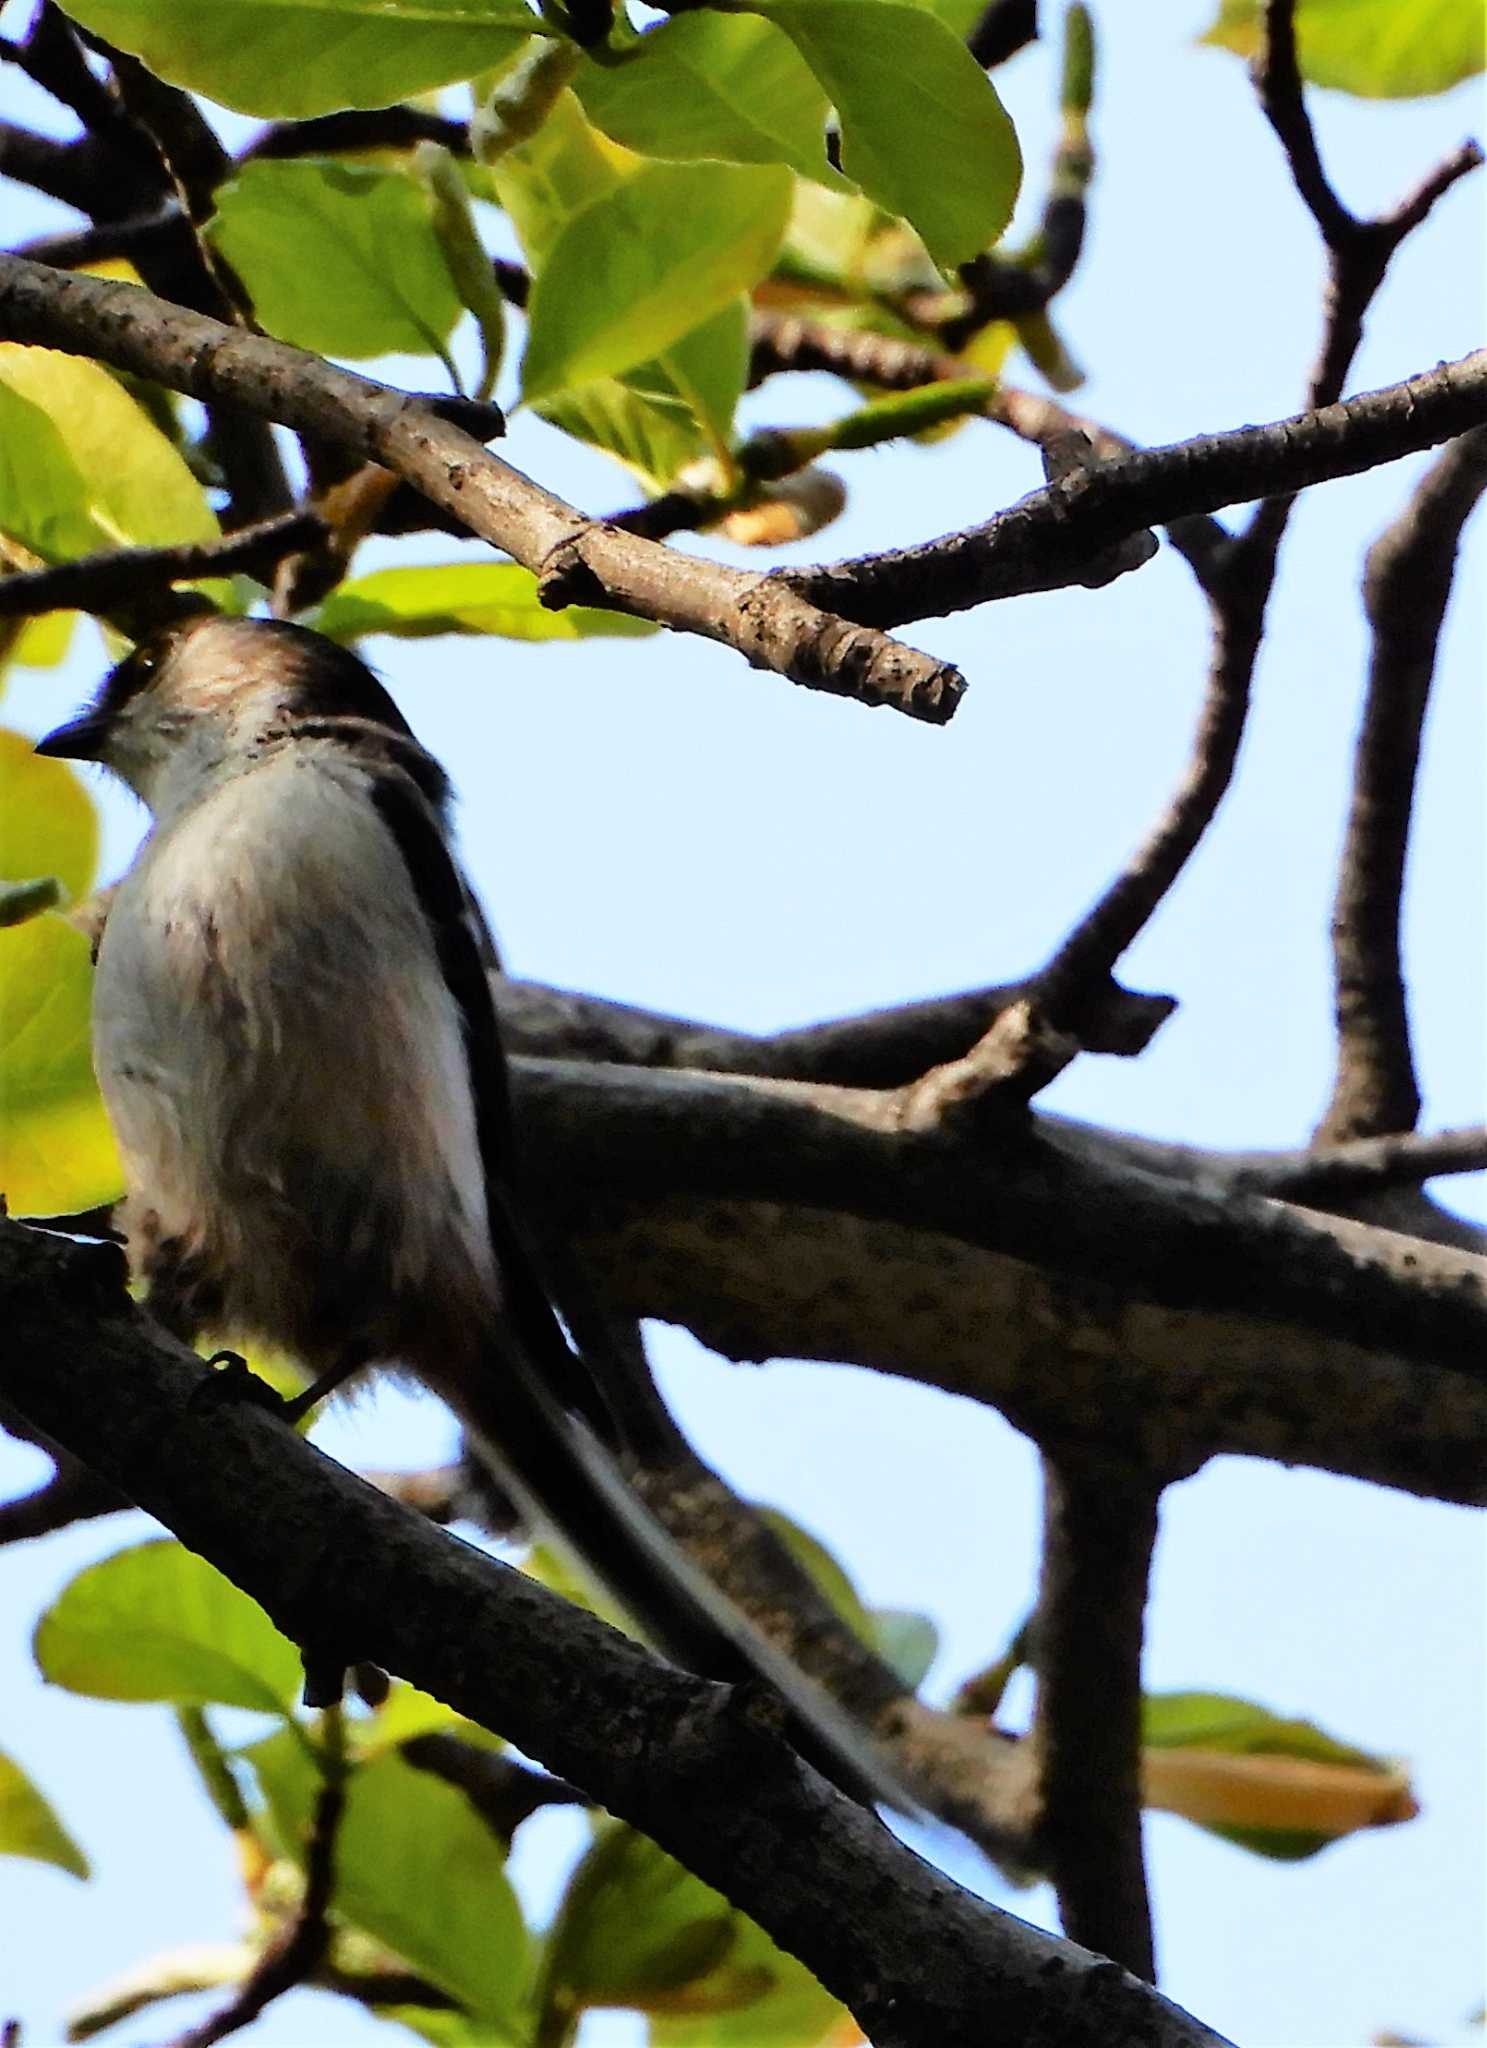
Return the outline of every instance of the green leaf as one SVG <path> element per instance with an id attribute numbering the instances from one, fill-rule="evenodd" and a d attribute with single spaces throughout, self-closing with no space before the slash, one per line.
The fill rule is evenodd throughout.
<path id="1" fill-rule="evenodd" d="M 667 487 L 689 463 L 728 448 L 733 415 L 747 375 L 747 301 L 741 296 L 712 319 L 676 342 L 657 360 L 637 366 L 620 377 L 599 379 L 545 401 L 538 408 L 542 416 L 572 435 L 609 451 L 657 490 Z"/>
<path id="2" fill-rule="evenodd" d="M 46 1679 L 85 1696 L 118 1700 L 227 1705 L 284 1714 L 294 1707 L 303 1681 L 299 1654 L 257 1605 L 204 1560 L 172 1541 L 153 1541 L 118 1552 L 74 1577 L 38 1622 L 33 1647 L 37 1663 Z"/>
<path id="3" fill-rule="evenodd" d="M 668 2010 L 697 1981 L 718 1971 L 747 1922 L 725 1899 L 635 1831 L 612 1820 L 601 1824 L 595 1842 L 572 1872 L 548 1939 L 539 1999 L 539 2039 L 562 2039 L 582 2012 L 589 2007 L 623 2007 L 648 2012 Z M 698 2009 L 726 2009 L 760 1992 L 760 1983 L 735 1984 L 726 1993 L 717 1979 L 717 1994 Z"/>
<path id="4" fill-rule="evenodd" d="M 55 562 L 80 556 L 104 545 L 104 537 L 91 518 L 90 492 L 60 433 L 43 408 L 9 387 L 0 368 L 0 532 L 25 547 L 42 562 Z"/>
<path id="5" fill-rule="evenodd" d="M 350 107 L 379 108 L 494 66 L 541 23 L 521 0 L 69 0 L 69 13 L 77 22 L 131 53 L 161 77 L 240 112 L 268 117 L 307 117 Z"/>
<path id="6" fill-rule="evenodd" d="M 658 630 L 651 622 L 596 608 L 576 607 L 554 612 L 539 605 L 534 574 L 517 564 L 465 562 L 423 567 L 391 568 L 343 583 L 324 604 L 314 622 L 318 631 L 345 644 L 371 632 L 416 639 L 454 633 L 481 633 L 528 641 L 642 636 Z"/>
<path id="7" fill-rule="evenodd" d="M 367 1719 L 354 1724 L 357 1754 L 366 1758 L 432 1732 L 456 1734 L 469 1744 L 498 1751 L 506 1747 L 499 1737 L 466 1718 L 450 1706 L 406 1682 L 395 1681 L 382 1705 Z"/>
<path id="8" fill-rule="evenodd" d="M 69 1214 L 117 1196 L 123 1184 L 117 1152 L 94 1078 L 91 1055 L 92 972 L 87 939 L 57 915 L 43 915 L 0 930 L 0 1191 L 17 1214 Z M 20 883 L 55 875 L 72 896 L 83 896 L 92 882 L 97 853 L 97 819 L 92 797 L 68 764 L 38 757 L 22 735 L 0 730 L 0 879 Z"/>
<path id="9" fill-rule="evenodd" d="M 936 16 L 901 0 L 751 0 L 751 7 L 790 35 L 836 108 L 842 135 L 842 168 L 874 201 L 910 221 L 937 262 L 947 267 L 967 260 L 999 239 L 1011 218 L 1022 174 L 1017 136 L 990 82 L 963 44 Z"/>
<path id="10" fill-rule="evenodd" d="M 572 219 L 612 191 L 639 169 L 639 158 L 592 126 L 572 90 L 560 91 L 541 126 L 530 139 L 504 152 L 491 167 L 490 176 L 501 205 L 510 216 L 530 267 L 540 271 L 554 242 Z"/>
<path id="11" fill-rule="evenodd" d="M 321 353 L 357 359 L 395 352 L 445 354 L 445 343 L 461 313 L 461 303 L 418 184 L 403 171 L 366 168 L 333 160 L 251 161 L 217 193 L 218 210 L 208 229 L 213 241 L 243 279 L 263 326 L 289 343 Z"/>
<path id="12" fill-rule="evenodd" d="M 35 463 L 59 464 L 58 481 L 42 491 L 35 539 L 11 523 L 19 508 L 6 489 L 11 435 L 18 415 L 12 402 L 0 418 L 0 529 L 11 532 L 48 560 L 68 558 L 102 546 L 163 544 L 216 538 L 219 528 L 201 487 L 179 452 L 114 378 L 97 364 L 46 349 L 0 344 L 0 388 L 46 415 L 54 434 L 38 442 L 35 420 L 23 421 L 18 459 L 29 467 L 28 488 L 34 488 Z"/>
<path id="13" fill-rule="evenodd" d="M 875 1639 L 874 1623 L 854 1584 L 832 1553 L 816 1538 L 780 1511 L 768 1507 L 758 1509 L 760 1516 L 808 1574 L 841 1618 L 861 1640 L 872 1643 Z"/>
<path id="14" fill-rule="evenodd" d="M 53 668 L 60 665 L 68 653 L 79 617 L 76 612 L 53 612 L 39 615 L 19 623 L 22 628 L 11 645 L 5 658 L 16 667 Z"/>
<path id="15" fill-rule="evenodd" d="M 0 1853 L 52 1864 L 82 1879 L 91 1873 L 87 1858 L 60 1821 L 47 1799 L 12 1758 L 0 1751 Z"/>
<path id="16" fill-rule="evenodd" d="M 530 1972 L 529 1942 L 517 1900 L 505 1873 L 503 1848 L 460 1791 L 390 1753 L 351 1767 L 335 1857 L 335 1912 L 391 1948 L 477 2016 L 514 2027 Z M 299 1740 L 286 1729 L 243 1752 L 259 1779 L 286 1851 L 300 1861 L 320 1781 Z"/>
<path id="17" fill-rule="evenodd" d="M 533 401 L 650 360 L 725 307 L 769 270 L 788 218 L 792 180 L 783 167 L 649 162 L 575 216 L 559 231 L 533 284 L 523 379 L 524 396 Z"/>
<path id="18" fill-rule="evenodd" d="M 469 193 L 454 154 L 442 145 L 426 140 L 415 146 L 411 168 L 424 190 L 431 228 L 462 303 L 475 318 L 481 337 L 483 356 L 482 376 L 475 395 L 485 399 L 494 390 L 503 358 L 506 326 L 505 300 L 497 284 L 490 257 L 478 235 Z"/>
<path id="19" fill-rule="evenodd" d="M 1280 1716 L 1241 1698 L 1197 1692 L 1148 1696 L 1143 1705 L 1145 1802 L 1177 1814 L 1249 1851 L 1287 1862 L 1307 1858 L 1341 1837 L 1364 1828 L 1398 1824 L 1417 1812 L 1407 1773 L 1400 1765 L 1334 1738 L 1307 1721 Z"/>
<path id="20" fill-rule="evenodd" d="M 40 875 L 56 875 L 74 899 L 86 894 L 94 877 L 98 851 L 98 824 L 95 803 L 78 775 L 67 763 L 36 755 L 31 741 L 14 731 L 0 729 L 0 880 L 21 881 Z"/>
<path id="21" fill-rule="evenodd" d="M 1477 0 L 1324 0 L 1301 0 L 1295 18 L 1301 74 L 1310 82 L 1367 98 L 1401 98 L 1437 94 L 1482 71 L 1487 61 L 1487 15 Z M 1258 0 L 1223 0 L 1216 20 L 1201 40 L 1251 58 L 1260 45 Z"/>
<path id="22" fill-rule="evenodd" d="M 822 1987 L 801 1962 L 779 1950 L 755 1923 L 741 1919 L 734 1945 L 717 1968 L 693 1984 L 668 2013 L 652 2015 L 649 2032 L 652 2048 L 829 2048 L 850 2048 L 864 2039 L 849 2013 Z"/>
<path id="23" fill-rule="evenodd" d="M 591 119 L 610 136 L 645 155 L 675 159 L 713 158 L 740 163 L 785 163 L 813 180 L 833 179 L 825 154 L 826 95 L 788 37 L 760 18 L 703 11 L 678 15 L 642 37 L 636 53 L 624 64 L 607 66 L 586 60 L 575 86 Z"/>

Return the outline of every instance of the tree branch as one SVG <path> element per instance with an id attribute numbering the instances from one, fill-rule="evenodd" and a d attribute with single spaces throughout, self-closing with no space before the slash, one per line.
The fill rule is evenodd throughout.
<path id="1" fill-rule="evenodd" d="M 331 366 L 314 356 L 169 304 L 126 284 L 105 282 L 0 255 L 0 329 L 11 338 L 88 354 L 197 397 L 223 400 L 343 446 L 396 472 L 469 528 L 538 573 L 544 602 L 557 610 L 576 602 L 627 611 L 729 644 L 751 662 L 812 687 L 941 722 L 950 716 L 965 684 L 954 667 L 823 613 L 777 581 L 694 559 L 601 526 L 525 477 L 408 394 Z"/>
<path id="2" fill-rule="evenodd" d="M 119 1257 L 0 1224 L 0 1287 L 12 1316 L 4 1392 L 43 1428 L 64 1434 L 100 1475 L 122 1486 L 261 1603 L 291 1638 L 319 1646 L 331 1641 L 396 1672 L 505 1736 L 648 1834 L 752 1916 L 848 2004 L 878 2048 L 983 2048 L 989 2032 L 1042 2048 L 1211 2048 L 1217 2037 L 1123 1971 L 973 1899 L 894 1840 L 875 1819 L 826 1785 L 734 1692 L 669 1667 L 587 1615 L 374 1493 L 254 1407 L 206 1410 L 191 1398 L 202 1377 L 199 1361 L 156 1331 L 124 1295 Z"/>
<path id="3" fill-rule="evenodd" d="M 895 1096 L 730 1078 L 513 1061 L 523 1169 L 538 1199 L 571 1226 L 586 1272 L 613 1312 L 680 1322 L 725 1356 L 807 1358 L 864 1365 L 987 1402 L 1041 1443 L 1116 1441 L 1153 1473 L 1174 1476 L 1223 1451 L 1305 1464 L 1441 1498 L 1487 1502 L 1487 1260 L 1368 1226 L 1163 1175 L 1131 1160 L 1123 1141 L 1041 1117 L 989 1147 L 978 1131 L 903 1132 Z"/>
<path id="4" fill-rule="evenodd" d="M 1040 1775 L 1034 1856 L 1056 1886 L 1062 1927 L 1070 1938 L 1108 1954 L 1142 1977 L 1155 1981 L 1155 1958 L 1142 1843 L 1142 1644 L 1151 1560 L 1157 1529 L 1157 1491 L 1138 1471 L 1122 1472 L 1110 1457 L 1091 1459 L 1055 1449 L 1043 1461 L 1045 1500 L 1041 1591 L 1032 1640 L 1038 1687 L 1032 1738 Z"/>
<path id="5" fill-rule="evenodd" d="M 145 608 L 175 584 L 242 571 L 266 582 L 280 559 L 323 538 L 327 523 L 318 511 L 307 509 L 285 513 L 238 530 L 215 541 L 185 543 L 167 547 L 122 548 L 36 570 L 0 577 L 0 617 L 30 616 L 53 611 L 79 609 L 102 615 Z"/>
<path id="6" fill-rule="evenodd" d="M 1487 429 L 1478 429 L 1449 445 L 1424 476 L 1399 517 L 1370 550 L 1364 578 L 1364 604 L 1373 632 L 1372 654 L 1332 920 L 1337 1062 L 1332 1097 L 1315 1134 L 1320 1143 L 1413 1129 L 1421 1101 L 1412 1056 L 1400 946 L 1400 914 L 1416 775 L 1425 714 L 1462 528 L 1487 485 Z"/>

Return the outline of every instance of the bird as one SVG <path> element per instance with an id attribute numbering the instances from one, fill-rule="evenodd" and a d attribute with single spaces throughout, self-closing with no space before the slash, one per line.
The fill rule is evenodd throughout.
<path id="1" fill-rule="evenodd" d="M 123 1162 L 127 1194 L 117 1214 L 150 1311 L 188 1341 L 207 1329 L 288 1352 L 314 1377 L 290 1414 L 377 1368 L 408 1374 L 445 1400 L 530 1524 L 558 1539 L 671 1657 L 711 1677 L 761 1679 L 784 1698 L 801 1747 L 858 1797 L 908 1806 L 912 1799 L 863 1729 L 750 1624 L 680 1548 L 625 1478 L 615 1394 L 561 1320 L 516 1188 L 508 1080 L 490 985 L 490 930 L 453 849 L 450 781 L 366 663 L 335 641 L 292 622 L 196 610 L 154 628 L 107 674 L 87 710 L 36 744 L 42 756 L 104 765 L 147 805 L 152 828 L 110 899 L 95 954 L 93 1064 Z"/>

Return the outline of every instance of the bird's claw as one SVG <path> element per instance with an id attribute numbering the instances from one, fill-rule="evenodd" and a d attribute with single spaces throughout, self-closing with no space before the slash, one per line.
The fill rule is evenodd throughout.
<path id="1" fill-rule="evenodd" d="M 193 1388 L 190 1400 L 192 1408 L 212 1408 L 246 1403 L 260 1407 L 278 1416 L 284 1416 L 287 1405 L 281 1396 L 249 1367 L 245 1359 L 231 1350 L 221 1350 L 205 1361 L 213 1370 Z"/>

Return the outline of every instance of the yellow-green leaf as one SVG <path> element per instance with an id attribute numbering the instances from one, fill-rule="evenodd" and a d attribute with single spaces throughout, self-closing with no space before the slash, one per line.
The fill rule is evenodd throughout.
<path id="1" fill-rule="evenodd" d="M 643 160 L 593 127 L 573 91 L 561 90 L 538 130 L 527 140 L 503 153 L 490 168 L 493 187 L 515 228 L 528 262 L 535 271 L 541 268 L 554 241 L 572 219 L 634 174 Z"/>
<path id="2" fill-rule="evenodd" d="M 520 1908 L 505 1872 L 503 1846 L 460 1791 L 394 1754 L 383 1754 L 350 1768 L 335 1855 L 335 1913 L 386 1945 L 476 2015 L 514 2026 L 530 1971 L 529 1943 Z M 286 1730 L 243 1752 L 259 1777 L 284 1849 L 300 1862 L 320 1782 L 301 1741 Z"/>
<path id="3" fill-rule="evenodd" d="M 406 173 L 315 159 L 250 162 L 219 191 L 210 236 L 244 281 L 262 324 L 282 339 L 316 352 L 358 359 L 394 352 L 441 354 L 463 307 L 417 182 Z"/>
<path id="4" fill-rule="evenodd" d="M 91 1871 L 86 1857 L 37 1786 L 12 1758 L 0 1751 L 0 1853 L 52 1864 L 80 1878 L 87 1878 Z"/>
<path id="5" fill-rule="evenodd" d="M 559 231 L 533 284 L 523 382 L 524 396 L 533 401 L 653 359 L 751 287 L 773 263 L 788 216 L 792 180 L 783 167 L 649 162 L 572 218 Z"/>
<path id="6" fill-rule="evenodd" d="M 1368 98 L 1402 98 L 1437 94 L 1482 71 L 1487 61 L 1487 14 L 1478 0 L 1302 0 L 1296 11 L 1298 57 L 1302 75 L 1312 83 Z M 1258 51 L 1260 39 L 1258 0 L 1222 0 L 1218 17 L 1202 39 L 1250 58 Z"/>
<path id="7" fill-rule="evenodd" d="M 936 15 L 902 0 L 750 0 L 750 7 L 789 34 L 835 107 L 841 130 L 843 170 L 878 204 L 910 221 L 937 262 L 949 266 L 967 260 L 999 239 L 1011 218 L 1021 178 L 1021 156 L 1014 129 L 990 81 L 963 44 Z"/>
<path id="8" fill-rule="evenodd" d="M 526 641 L 573 640 L 598 636 L 639 637 L 657 630 L 652 622 L 609 611 L 577 606 L 554 612 L 539 605 L 534 574 L 518 564 L 465 562 L 377 571 L 339 586 L 314 620 L 317 630 L 344 643 L 375 632 L 416 639 L 454 633 L 482 633 Z"/>
<path id="9" fill-rule="evenodd" d="M 179 452 L 111 375 L 95 363 L 42 348 L 0 343 L 0 385 L 46 415 L 70 463 L 67 487 L 69 508 L 57 536 L 62 545 L 36 548 L 52 560 L 113 544 L 158 544 L 215 538 L 220 528 L 201 487 Z M 83 503 L 71 509 L 72 470 L 83 480 Z M 10 531 L 6 514 L 0 511 L 0 526 Z"/>
<path id="10" fill-rule="evenodd" d="M 537 407 L 543 416 L 567 432 L 615 455 L 653 488 L 663 489 L 699 457 L 715 456 L 728 447 L 734 413 L 747 373 L 747 302 L 740 296 L 711 320 L 681 338 L 653 362 L 639 364 L 619 377 L 602 378 L 562 393 Z"/>
<path id="11" fill-rule="evenodd" d="M 77 773 L 65 762 L 37 756 L 29 739 L 12 731 L 0 729 L 0 880 L 21 881 L 40 875 L 56 875 L 75 899 L 85 894 L 93 882 L 98 850 L 98 827 L 95 803 Z"/>
<path id="12" fill-rule="evenodd" d="M 123 1190 L 122 1170 L 92 1069 L 90 1022 L 92 970 L 87 939 L 53 912 L 0 932 L 0 1188 L 13 1212 L 22 1215 L 70 1214 L 116 1198 Z"/>
<path id="13" fill-rule="evenodd" d="M 1143 1704 L 1144 1792 L 1146 1804 L 1176 1813 L 1242 1847 L 1277 1860 L 1301 1860 L 1359 1829 L 1401 1823 L 1417 1813 L 1407 1771 L 1397 1763 L 1340 1741 L 1307 1721 L 1281 1716 L 1244 1699 L 1205 1693 L 1149 1695 Z"/>
<path id="14" fill-rule="evenodd" d="M 254 1602 L 205 1561 L 175 1542 L 153 1541 L 123 1550 L 82 1571 L 69 1582 L 38 1623 L 32 1648 L 45 1678 L 85 1696 L 118 1700 L 228 1705 L 281 1714 L 293 1708 L 301 1689 L 302 1669 L 298 1652 Z"/>
<path id="15" fill-rule="evenodd" d="M 382 107 L 491 67 L 541 23 L 521 0 L 69 0 L 68 13 L 84 26 L 138 57 L 156 74 L 238 111 L 267 117 L 312 116 L 349 107 Z"/>
<path id="16" fill-rule="evenodd" d="M 678 15 L 644 35 L 627 63 L 605 66 L 586 59 L 575 86 L 591 119 L 612 137 L 644 155 L 676 159 L 713 158 L 742 163 L 785 163 L 811 179 L 833 179 L 825 154 L 826 94 L 788 37 L 762 18 L 703 11 Z"/>

